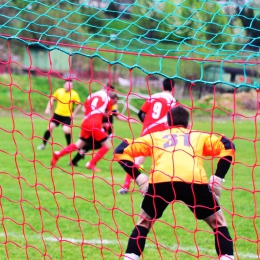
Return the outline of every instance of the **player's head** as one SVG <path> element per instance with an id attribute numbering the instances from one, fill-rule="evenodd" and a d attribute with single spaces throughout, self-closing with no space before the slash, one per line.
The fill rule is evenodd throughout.
<path id="1" fill-rule="evenodd" d="M 110 96 L 111 93 L 112 94 L 115 89 L 111 84 L 107 84 L 104 88 Z"/>
<path id="2" fill-rule="evenodd" d="M 72 80 L 68 79 L 66 80 L 65 80 L 64 84 L 64 88 L 67 92 L 71 90 L 73 88 L 73 84 Z"/>
<path id="3" fill-rule="evenodd" d="M 182 126 L 186 128 L 188 127 L 189 123 L 189 113 L 186 109 L 179 105 L 174 107 L 167 113 L 167 121 L 169 126 Z"/>
<path id="4" fill-rule="evenodd" d="M 118 102 L 119 98 L 117 95 L 118 94 L 112 93 L 110 96 L 111 99 L 113 104 L 116 104 Z"/>
<path id="5" fill-rule="evenodd" d="M 164 91 L 168 91 L 172 92 L 174 88 L 175 84 L 174 80 L 172 79 L 166 78 L 166 80 L 165 78 L 163 82 L 163 86 L 162 86 Z"/>

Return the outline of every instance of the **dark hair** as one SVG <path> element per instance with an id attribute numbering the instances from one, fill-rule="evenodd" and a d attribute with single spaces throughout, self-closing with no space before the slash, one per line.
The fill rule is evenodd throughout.
<path id="1" fill-rule="evenodd" d="M 186 128 L 188 128 L 187 127 L 189 123 L 189 113 L 186 109 L 179 105 L 177 106 L 172 108 L 167 114 L 167 121 L 169 126 L 175 126 L 180 125 Z"/>
<path id="2" fill-rule="evenodd" d="M 114 86 L 113 86 L 109 84 L 108 85 L 107 83 L 106 88 L 113 89 L 114 90 L 115 89 Z"/>
<path id="3" fill-rule="evenodd" d="M 119 99 L 119 98 L 117 94 L 114 94 L 110 95 L 110 97 L 113 101 L 115 99 Z"/>
<path id="4" fill-rule="evenodd" d="M 166 78 L 165 80 L 164 78 L 163 85 L 163 89 L 166 91 L 172 91 L 172 90 L 174 87 L 175 83 L 173 79 Z"/>

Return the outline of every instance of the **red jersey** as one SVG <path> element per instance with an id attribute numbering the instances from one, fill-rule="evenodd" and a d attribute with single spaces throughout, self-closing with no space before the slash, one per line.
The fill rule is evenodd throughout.
<path id="1" fill-rule="evenodd" d="M 108 94 L 103 90 L 101 90 L 89 95 L 84 104 L 85 108 L 85 115 L 84 119 L 86 120 L 90 120 L 89 119 L 96 121 L 94 122 L 100 122 L 101 125 L 104 113 L 111 111 L 112 107 L 112 102 Z"/>
<path id="2" fill-rule="evenodd" d="M 142 129 L 141 136 L 155 132 L 160 131 L 166 130 L 168 128 L 167 121 L 167 113 L 171 108 L 175 106 L 176 102 L 176 100 L 172 95 L 171 93 L 167 92 L 160 92 L 162 93 L 157 93 L 151 96 L 151 98 L 144 103 L 140 110 L 146 113 L 144 120 Z"/>

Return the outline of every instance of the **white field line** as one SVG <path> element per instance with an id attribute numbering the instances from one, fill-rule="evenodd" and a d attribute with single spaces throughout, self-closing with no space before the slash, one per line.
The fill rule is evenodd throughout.
<path id="1" fill-rule="evenodd" d="M 117 245 L 119 241 L 113 240 L 102 239 L 102 242 L 100 239 L 84 240 L 83 242 L 81 239 L 68 238 L 64 238 L 60 239 L 58 238 L 42 236 L 44 241 L 53 242 L 68 242 L 82 244 L 82 242 L 85 244 L 100 245 Z M 170 245 L 164 245 L 162 246 L 166 247 L 171 250 L 179 250 L 188 251 L 193 253 L 197 253 L 198 251 L 195 247 L 189 246 L 185 247 L 176 245 L 168 246 Z M 237 256 L 247 259 L 260 259 L 260 254 L 258 257 L 256 254 L 239 252 Z M 207 250 L 209 249 L 199 247 L 199 252 L 212 253 L 212 256 L 216 254 L 215 250 Z M 21 235 L 20 235 L 13 233 L 8 233 L 8 237 L 13 237 L 21 239 L 25 238 Z M 35 236 L 25 236 L 29 239 L 34 239 L 32 240 L 38 239 L 42 241 L 42 237 L 37 235 L 33 235 Z M 151 248 L 156 248 L 157 246 L 153 244 L 149 243 L 145 246 Z M 126 245 L 126 242 L 120 240 L 120 244 Z M 0 233 L 0 237 L 5 237 L 5 233 Z"/>

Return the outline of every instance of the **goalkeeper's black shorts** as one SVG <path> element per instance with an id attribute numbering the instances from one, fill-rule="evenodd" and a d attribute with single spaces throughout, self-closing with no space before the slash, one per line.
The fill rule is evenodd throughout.
<path id="1" fill-rule="evenodd" d="M 174 203 L 177 201 L 183 201 L 189 208 L 194 214 L 197 219 L 204 219 L 216 213 L 220 208 L 218 201 L 215 195 L 211 190 L 208 184 L 193 184 L 181 182 L 166 182 L 162 183 L 149 184 L 148 190 L 144 198 L 141 206 L 144 211 L 153 219 L 157 219 L 161 217 L 164 211 L 170 203 Z"/>

